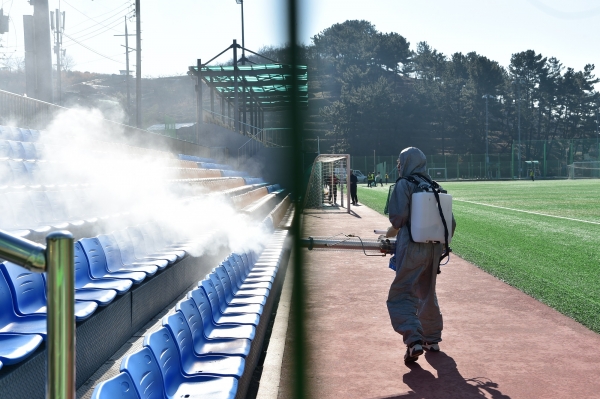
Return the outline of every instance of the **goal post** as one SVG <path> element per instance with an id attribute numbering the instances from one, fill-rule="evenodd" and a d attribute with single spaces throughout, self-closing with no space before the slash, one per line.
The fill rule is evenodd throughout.
<path id="1" fill-rule="evenodd" d="M 304 200 L 304 208 L 322 208 L 327 206 L 331 206 L 335 207 L 339 205 L 346 208 L 349 214 L 351 204 L 350 181 L 350 155 L 346 154 L 320 154 L 315 159 L 312 166 Z"/>
<path id="2" fill-rule="evenodd" d="M 428 173 L 430 177 L 434 180 L 440 180 L 447 181 L 447 168 L 428 168 Z"/>
<path id="3" fill-rule="evenodd" d="M 600 178 L 600 161 L 583 161 L 579 162 L 573 162 L 573 164 L 567 166 L 569 179 L 588 178 Z"/>

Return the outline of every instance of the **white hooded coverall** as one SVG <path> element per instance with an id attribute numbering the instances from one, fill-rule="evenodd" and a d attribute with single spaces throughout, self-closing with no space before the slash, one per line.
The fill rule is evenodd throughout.
<path id="1" fill-rule="evenodd" d="M 440 257 L 443 251 L 443 243 L 416 243 L 411 241 L 409 234 L 410 201 L 413 193 L 420 190 L 415 184 L 400 178 L 393 191 L 388 206 L 390 223 L 398 230 L 395 255 L 396 259 L 396 276 L 390 287 L 387 303 L 388 310 L 393 328 L 403 336 L 404 343 L 408 345 L 416 341 L 422 341 L 432 343 L 440 342 L 443 325 L 442 315 L 440 311 L 435 290 Z M 419 181 L 431 181 L 426 168 L 426 156 L 417 148 L 411 147 L 403 150 L 400 154 L 400 176 L 405 177 L 411 175 Z M 454 234 L 456 224 L 453 216 L 450 234 Z"/>

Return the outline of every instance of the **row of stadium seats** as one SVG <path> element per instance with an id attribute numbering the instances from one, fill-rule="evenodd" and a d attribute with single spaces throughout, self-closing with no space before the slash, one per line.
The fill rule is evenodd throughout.
<path id="1" fill-rule="evenodd" d="M 185 248 L 174 246 L 164 236 L 159 226 L 148 223 L 107 234 L 79 240 L 75 245 L 75 320 L 80 322 L 90 317 L 99 306 L 105 306 L 111 303 L 117 295 L 122 295 L 135 285 L 186 256 Z M 32 353 L 41 342 L 38 337 L 46 339 L 46 320 L 47 306 L 45 275 L 32 272 L 9 262 L 5 262 L 0 265 L 0 366 L 17 363 Z M 21 337 L 15 338 L 14 334 L 30 334 L 28 341 Z"/>
<path id="2" fill-rule="evenodd" d="M 0 125 L 0 140 L 9 140 L 27 142 L 33 142 L 37 141 L 40 137 L 40 131 L 35 129 L 28 129 L 24 128 L 12 127 Z"/>
<path id="3" fill-rule="evenodd" d="M 102 164 L 98 162 L 92 162 L 76 165 L 69 163 L 55 161 L 10 159 L 0 159 L 0 190 L 37 186 L 47 186 L 85 184 L 95 182 L 90 176 L 98 175 L 102 168 Z M 118 177 L 122 179 L 130 176 L 131 180 L 138 180 L 142 178 L 149 178 L 168 180 L 196 179 L 222 177 L 246 177 L 247 173 L 229 170 L 203 169 L 196 167 L 164 167 L 153 165 L 145 166 L 135 162 L 115 162 L 110 165 L 111 170 L 120 170 L 124 172 Z M 99 176 L 97 180 L 102 180 L 103 176 Z"/>
<path id="4" fill-rule="evenodd" d="M 58 150 L 68 142 L 70 146 L 78 146 L 77 141 L 70 136 L 67 141 L 50 137 L 47 132 L 34 129 L 19 128 L 0 125 L 0 157 L 5 157 L 19 159 L 41 159 L 39 152 L 38 142 L 42 141 Z M 98 153 L 104 153 L 108 158 L 149 159 L 178 159 L 177 155 L 165 151 L 161 151 L 132 146 L 125 144 L 104 141 L 85 137 L 84 144 L 89 150 Z M 14 142 L 20 142 L 20 146 L 24 147 L 30 151 L 34 148 L 36 156 L 32 157 L 22 155 L 22 149 L 17 148 L 13 149 Z M 17 151 L 9 156 L 3 151 L 7 145 L 10 152 Z M 32 146 L 24 143 L 35 144 Z"/>
<path id="5" fill-rule="evenodd" d="M 106 306 L 112 302 L 116 296 L 125 294 L 129 289 L 185 257 L 190 243 L 176 244 L 183 241 L 180 237 L 169 238 L 158 224 L 147 223 L 80 240 L 75 243 L 75 313 L 76 321 L 80 322 L 90 317 L 98 307 Z M 0 366 L 17 363 L 34 352 L 46 336 L 46 292 L 45 279 L 42 274 L 34 273 L 9 262 L 0 263 Z M 29 334 L 28 340 L 18 335 L 23 334 Z"/>
<path id="6" fill-rule="evenodd" d="M 143 349 L 126 356 L 122 360 L 119 374 L 97 385 L 92 395 L 93 399 L 125 398 L 123 399 L 200 397 L 229 399 L 236 397 L 239 381 L 246 367 L 245 360 L 249 353 L 263 309 L 282 261 L 283 245 L 288 231 L 280 230 L 273 234 L 272 242 L 257 259 L 255 253 L 232 254 L 202 280 L 197 287 L 188 293 L 185 300 L 179 302 L 173 311 L 162 319 L 162 327 L 144 337 Z"/>

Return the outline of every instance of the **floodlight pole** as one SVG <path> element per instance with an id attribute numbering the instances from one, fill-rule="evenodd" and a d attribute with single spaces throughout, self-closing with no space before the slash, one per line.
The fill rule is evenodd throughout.
<path id="1" fill-rule="evenodd" d="M 243 0 L 236 0 L 236 3 L 241 5 L 241 16 L 242 36 L 242 52 L 241 61 L 242 65 L 245 65 L 245 49 L 244 28 L 244 13 Z"/>

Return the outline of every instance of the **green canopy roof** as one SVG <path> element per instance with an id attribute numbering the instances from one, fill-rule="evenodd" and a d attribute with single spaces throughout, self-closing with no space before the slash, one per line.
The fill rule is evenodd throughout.
<path id="1" fill-rule="evenodd" d="M 308 72 L 306 66 L 297 66 L 297 73 L 293 75 L 293 67 L 289 65 L 277 64 L 255 64 L 251 65 L 238 65 L 236 72 L 233 66 L 201 66 L 200 71 L 201 79 L 211 88 L 224 97 L 226 101 L 233 103 L 235 98 L 235 83 L 237 75 L 239 105 L 242 109 L 245 103 L 246 110 L 255 105 L 266 111 L 273 111 L 287 108 L 292 101 L 292 84 L 295 75 L 297 80 L 299 105 L 306 107 L 308 103 Z M 190 74 L 198 76 L 198 67 L 189 67 Z"/>

